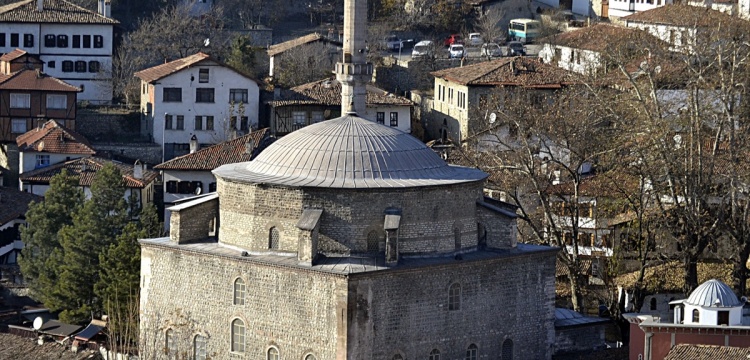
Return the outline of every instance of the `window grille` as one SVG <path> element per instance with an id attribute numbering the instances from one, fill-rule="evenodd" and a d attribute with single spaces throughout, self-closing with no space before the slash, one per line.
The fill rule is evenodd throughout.
<path id="1" fill-rule="evenodd" d="M 280 233 L 276 227 L 272 227 L 269 231 L 269 249 L 275 250 L 279 248 L 280 237 Z"/>

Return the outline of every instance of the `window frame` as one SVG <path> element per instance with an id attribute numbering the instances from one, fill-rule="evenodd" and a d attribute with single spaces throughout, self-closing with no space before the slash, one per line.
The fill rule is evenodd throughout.
<path id="1" fill-rule="evenodd" d="M 700 311 L 697 309 L 693 309 L 692 314 L 692 322 L 693 324 L 700 323 Z"/>
<path id="2" fill-rule="evenodd" d="M 23 118 L 13 118 L 15 119 L 11 119 L 11 133 L 16 134 L 22 134 L 27 132 L 28 130 L 28 123 L 27 119 Z M 23 124 L 23 131 L 19 131 L 17 130 L 19 125 L 17 124 Z"/>
<path id="3" fill-rule="evenodd" d="M 389 116 L 390 126 L 393 127 L 398 127 L 398 112 L 390 112 L 390 118 Z"/>
<path id="4" fill-rule="evenodd" d="M 274 226 L 269 229 L 268 242 L 268 249 L 271 250 L 278 250 L 280 247 L 281 237 L 281 233 L 278 228 L 279 227 Z"/>
<path id="5" fill-rule="evenodd" d="M 32 34 L 24 34 L 23 39 L 24 46 L 22 46 L 26 48 L 30 48 L 34 47 L 34 35 Z"/>
<path id="6" fill-rule="evenodd" d="M 71 47 L 74 48 L 81 48 L 81 35 L 72 35 Z"/>
<path id="7" fill-rule="evenodd" d="M 246 283 L 243 278 L 239 277 L 234 280 L 233 286 L 233 305 L 244 306 L 246 302 L 247 288 Z"/>
<path id="8" fill-rule="evenodd" d="M 67 102 L 68 96 L 63 94 L 47 94 L 46 97 L 46 104 L 45 104 L 47 109 L 67 109 Z M 57 106 L 49 106 L 52 104 L 56 105 L 56 103 L 61 103 L 61 105 Z"/>
<path id="9" fill-rule="evenodd" d="M 57 47 L 57 39 L 55 35 L 53 34 L 46 34 L 44 38 L 44 46 L 48 48 L 52 48 Z"/>
<path id="10" fill-rule="evenodd" d="M 205 124 L 205 130 L 208 131 L 213 131 L 214 129 L 214 116 L 209 116 L 211 115 L 207 116 L 206 115 Z"/>
<path id="11" fill-rule="evenodd" d="M 199 73 L 198 82 L 201 83 L 209 83 L 210 77 L 210 73 L 208 68 L 201 68 L 199 69 Z"/>
<path id="12" fill-rule="evenodd" d="M 244 354 L 246 349 L 246 328 L 244 320 L 240 318 L 235 318 L 231 321 L 230 328 L 230 351 L 234 353 Z"/>
<path id="13" fill-rule="evenodd" d="M 68 35 L 62 34 L 58 35 L 57 34 L 56 43 L 56 44 L 58 48 L 67 48 L 69 44 L 68 39 L 69 41 L 69 39 Z"/>
<path id="14" fill-rule="evenodd" d="M 162 102 L 169 102 L 182 103 L 182 87 L 164 87 L 162 93 Z"/>
<path id="15" fill-rule="evenodd" d="M 168 354 L 172 354 L 176 353 L 174 334 L 174 330 L 170 328 L 165 331 L 165 353 Z"/>
<path id="16" fill-rule="evenodd" d="M 31 109 L 30 97 L 31 94 L 27 93 L 11 93 L 9 101 L 9 108 L 14 109 Z"/>
<path id="17" fill-rule="evenodd" d="M 20 41 L 20 37 L 19 33 L 11 33 L 10 36 L 10 47 L 19 47 Z"/>
<path id="18" fill-rule="evenodd" d="M 472 343 L 467 347 L 465 360 L 477 360 L 478 356 L 478 347 L 477 345 Z"/>
<path id="19" fill-rule="evenodd" d="M 448 301 L 448 311 L 460 311 L 461 307 L 461 293 L 462 291 L 460 283 L 455 282 L 451 284 L 449 288 Z"/>
<path id="20" fill-rule="evenodd" d="M 173 115 L 169 114 L 166 114 L 164 118 L 164 130 L 172 130 L 173 128 Z"/>
<path id="21" fill-rule="evenodd" d="M 195 99 L 195 103 L 215 103 L 215 88 L 196 88 Z"/>
<path id="22" fill-rule="evenodd" d="M 306 126 L 307 124 L 307 112 L 303 111 L 292 111 L 291 117 L 292 119 L 292 125 L 297 126 Z"/>
<path id="23" fill-rule="evenodd" d="M 99 61 L 95 60 L 92 60 L 88 61 L 88 72 L 91 73 L 96 73 L 100 72 L 101 68 L 101 64 Z"/>
<path id="24" fill-rule="evenodd" d="M 440 352 L 438 349 L 434 349 L 430 352 L 428 360 L 440 360 L 441 353 Z"/>
<path id="25" fill-rule="evenodd" d="M 175 130 L 184 130 L 184 115 L 176 115 L 175 120 Z"/>
<path id="26" fill-rule="evenodd" d="M 230 89 L 229 98 L 230 103 L 238 104 L 240 103 L 247 104 L 248 102 L 248 93 L 249 93 L 248 89 L 234 88 L 235 89 Z M 236 99 L 239 97 L 239 100 Z"/>
<path id="27" fill-rule="evenodd" d="M 207 360 L 207 337 L 200 334 L 196 334 L 193 340 L 193 349 L 194 347 L 193 356 L 194 360 Z"/>
<path id="28" fill-rule="evenodd" d="M 35 157 L 35 169 L 38 168 L 46 167 L 50 165 L 50 155 L 48 154 L 37 154 Z"/>
<path id="29" fill-rule="evenodd" d="M 82 60 L 76 60 L 75 63 L 74 71 L 77 73 L 85 73 L 87 70 L 87 62 Z"/>
<path id="30" fill-rule="evenodd" d="M 94 35 L 93 38 L 93 48 L 102 48 L 104 47 L 103 40 L 103 36 L 101 35 Z"/>
<path id="31" fill-rule="evenodd" d="M 376 123 L 383 125 L 384 125 L 385 117 L 385 112 L 377 112 L 376 115 Z"/>
<path id="32" fill-rule="evenodd" d="M 194 118 L 194 130 L 198 131 L 202 131 L 203 118 L 204 117 L 200 115 L 196 115 Z"/>
<path id="33" fill-rule="evenodd" d="M 82 48 L 91 48 L 91 35 L 83 35 L 82 38 Z"/>
<path id="34" fill-rule="evenodd" d="M 73 61 L 69 60 L 64 60 L 62 63 L 62 72 L 71 73 L 69 72 L 74 72 L 74 70 L 75 66 Z"/>
<path id="35" fill-rule="evenodd" d="M 267 349 L 266 354 L 266 359 L 269 360 L 279 360 L 280 358 L 280 352 L 278 348 L 274 346 L 271 346 Z"/>

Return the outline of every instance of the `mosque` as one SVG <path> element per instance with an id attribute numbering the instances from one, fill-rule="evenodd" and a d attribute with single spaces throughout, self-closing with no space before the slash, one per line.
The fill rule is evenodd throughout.
<path id="1" fill-rule="evenodd" d="M 515 207 L 483 196 L 483 185 L 488 175 L 477 169 L 447 165 L 437 154 L 410 135 L 356 116 L 364 106 L 365 86 L 373 71 L 364 54 L 366 0 L 345 0 L 344 57 L 335 69 L 342 86 L 342 117 L 307 126 L 276 141 L 252 161 L 221 166 L 214 170 L 218 189 L 171 208 L 170 237 L 141 240 L 141 345 L 153 347 L 153 358 L 184 354 L 197 359 L 386 359 L 550 359 L 554 341 L 554 278 L 556 249 L 517 243 Z"/>

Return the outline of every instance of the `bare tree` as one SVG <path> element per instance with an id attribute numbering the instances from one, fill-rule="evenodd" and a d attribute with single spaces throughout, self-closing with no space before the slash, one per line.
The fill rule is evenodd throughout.
<path id="1" fill-rule="evenodd" d="M 501 8 L 495 7 L 489 9 L 479 17 L 475 25 L 475 29 L 480 33 L 485 42 L 496 42 L 506 37 L 506 33 L 503 29 L 502 25 L 502 21 L 505 17 L 505 11 Z"/>
<path id="2" fill-rule="evenodd" d="M 321 79 L 331 75 L 336 59 L 336 51 L 322 43 L 312 43 L 295 47 L 281 54 L 279 61 L 274 71 L 277 77 L 278 84 L 287 87 L 292 87 Z"/>

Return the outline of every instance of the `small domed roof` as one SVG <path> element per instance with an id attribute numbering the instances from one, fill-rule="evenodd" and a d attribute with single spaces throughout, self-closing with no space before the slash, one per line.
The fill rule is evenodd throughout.
<path id="1" fill-rule="evenodd" d="M 737 297 L 729 286 L 717 279 L 712 279 L 705 282 L 696 288 L 685 302 L 690 305 L 709 307 L 733 307 L 742 306 L 743 304 Z"/>
<path id="2" fill-rule="evenodd" d="M 253 161 L 222 166 L 213 171 L 217 176 L 239 181 L 305 187 L 348 188 L 388 188 L 443 185 L 484 180 L 488 175 L 477 169 L 449 165 L 427 146 L 412 136 L 397 129 L 381 125 L 354 115 L 347 115 L 342 117 L 307 126 L 291 133 L 276 141 L 262 152 Z"/>

